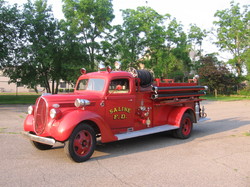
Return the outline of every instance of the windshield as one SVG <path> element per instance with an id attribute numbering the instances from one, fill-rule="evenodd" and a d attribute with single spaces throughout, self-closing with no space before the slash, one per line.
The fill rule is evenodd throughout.
<path id="1" fill-rule="evenodd" d="M 105 80 L 103 79 L 96 79 L 90 78 L 92 79 L 84 79 L 80 80 L 77 86 L 76 90 L 86 90 L 99 91 L 103 91 Z"/>

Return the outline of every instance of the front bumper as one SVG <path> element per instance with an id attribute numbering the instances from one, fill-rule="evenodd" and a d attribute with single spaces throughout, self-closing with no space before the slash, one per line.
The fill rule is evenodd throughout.
<path id="1" fill-rule="evenodd" d="M 22 131 L 21 134 L 25 136 L 24 137 L 28 138 L 30 140 L 41 143 L 49 145 L 53 145 L 52 146 L 56 143 L 55 139 L 51 138 L 41 137 L 30 133 L 26 131 Z"/>

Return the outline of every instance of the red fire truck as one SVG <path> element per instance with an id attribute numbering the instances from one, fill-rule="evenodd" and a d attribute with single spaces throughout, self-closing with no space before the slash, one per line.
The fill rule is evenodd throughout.
<path id="1" fill-rule="evenodd" d="M 154 79 L 152 73 L 146 70 L 138 70 L 131 68 L 127 71 L 113 71 L 109 66 L 106 71 L 87 73 L 85 69 L 81 70 L 82 74 L 77 81 L 74 93 L 70 94 L 43 95 L 37 99 L 36 103 L 28 108 L 28 114 L 24 123 L 24 130 L 22 134 L 29 138 L 31 142 L 37 149 L 44 150 L 51 149 L 56 142 L 64 143 L 64 149 L 69 158 L 77 162 L 82 162 L 88 160 L 92 155 L 95 149 L 97 138 L 103 143 L 127 139 L 159 132 L 172 131 L 175 137 L 183 139 L 189 138 L 193 128 L 193 124 L 206 119 L 206 114 L 200 104 L 201 99 L 199 97 L 205 94 L 206 86 L 198 86 L 196 77 L 188 82 L 190 83 L 176 83 L 171 79 Z"/>

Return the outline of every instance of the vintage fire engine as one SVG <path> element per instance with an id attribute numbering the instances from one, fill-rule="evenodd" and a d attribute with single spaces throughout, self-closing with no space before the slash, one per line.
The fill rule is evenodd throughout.
<path id="1" fill-rule="evenodd" d="M 50 149 L 57 142 L 64 143 L 64 149 L 69 158 L 77 162 L 82 162 L 88 160 L 92 155 L 95 149 L 97 138 L 103 143 L 127 139 L 159 132 L 172 131 L 174 136 L 178 138 L 185 139 L 190 137 L 194 123 L 207 119 L 203 108 L 200 104 L 201 99 L 199 97 L 205 94 L 206 86 L 198 86 L 196 77 L 188 82 L 190 83 L 176 83 L 171 79 L 154 79 L 152 73 L 146 70 L 138 70 L 131 68 L 127 71 L 113 71 L 109 66 L 106 71 L 87 73 L 85 69 L 81 70 L 82 74 L 78 80 L 73 94 L 43 95 L 37 99 L 36 103 L 28 108 L 28 114 L 25 120 L 23 134 L 31 140 L 31 142 L 37 149 L 44 150 Z"/>

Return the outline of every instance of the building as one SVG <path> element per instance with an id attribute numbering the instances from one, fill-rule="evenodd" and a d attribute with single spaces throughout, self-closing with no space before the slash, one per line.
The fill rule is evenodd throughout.
<path id="1" fill-rule="evenodd" d="M 9 77 L 4 76 L 2 71 L 0 69 L 0 93 L 4 93 L 2 92 L 9 93 L 26 93 L 30 92 L 30 93 L 34 92 L 35 94 L 35 90 L 33 89 L 28 88 L 27 86 L 16 83 L 12 83 L 8 82 L 10 81 Z M 66 92 L 69 90 L 75 89 L 74 88 L 74 86 L 66 83 L 67 82 L 61 81 L 59 85 L 59 91 Z M 37 86 L 38 92 L 45 92 L 45 90 L 44 88 L 39 86 L 38 88 Z"/>

